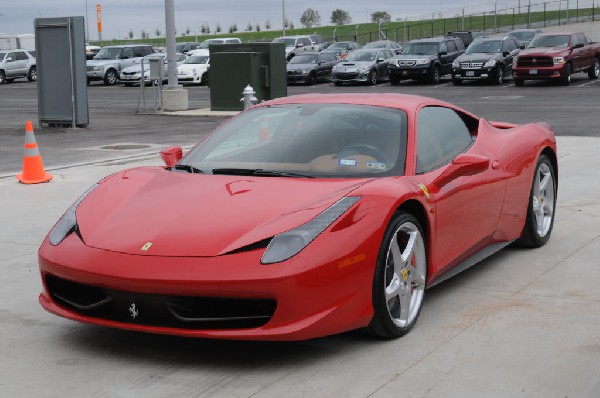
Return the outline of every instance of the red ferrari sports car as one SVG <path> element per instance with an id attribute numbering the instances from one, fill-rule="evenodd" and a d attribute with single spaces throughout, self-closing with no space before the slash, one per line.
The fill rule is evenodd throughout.
<path id="1" fill-rule="evenodd" d="M 427 289 L 513 242 L 532 247 L 544 246 L 552 233 L 558 181 L 556 143 L 551 127 L 543 122 L 519 125 L 487 121 L 448 103 L 424 97 L 393 94 L 296 95 L 266 102 L 231 118 L 183 157 L 181 148 L 171 147 L 160 152 L 167 166 L 134 168 L 111 175 L 91 187 L 66 212 L 46 237 L 39 251 L 39 262 L 44 288 L 39 301 L 46 310 L 63 317 L 92 324 L 139 331 L 197 337 L 231 339 L 297 340 L 361 329 L 384 339 L 405 335 L 416 323 Z"/>

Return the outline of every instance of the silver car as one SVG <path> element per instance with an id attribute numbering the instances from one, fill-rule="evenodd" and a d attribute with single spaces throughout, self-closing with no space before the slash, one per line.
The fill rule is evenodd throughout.
<path id="1" fill-rule="evenodd" d="M 120 81 L 126 86 L 131 86 L 135 83 L 140 83 L 142 76 L 142 59 L 139 59 L 132 65 L 122 69 L 120 76 Z M 144 57 L 144 82 L 151 82 L 150 77 L 150 58 L 159 58 L 164 65 L 163 80 L 164 81 L 168 80 L 168 64 L 165 53 L 156 53 Z M 186 60 L 187 56 L 181 53 L 176 53 L 176 61 L 178 66 Z"/>
<path id="2" fill-rule="evenodd" d="M 17 78 L 26 78 L 30 81 L 37 81 L 37 76 L 35 51 L 19 49 L 15 50 L 0 50 L 0 84 L 12 82 Z"/>
<path id="3" fill-rule="evenodd" d="M 388 65 L 389 61 L 394 55 L 392 50 L 386 49 L 360 49 L 352 52 L 341 62 L 335 65 L 332 71 L 332 80 L 337 87 L 345 82 L 360 82 L 373 85 L 380 81 L 389 80 L 388 69 Z"/>
<path id="4" fill-rule="evenodd" d="M 117 46 L 111 46 L 103 47 L 93 59 L 86 62 L 87 74 L 87 80 L 88 84 L 92 81 L 103 81 L 105 85 L 113 85 L 117 83 L 121 70 L 132 65 L 145 56 L 154 53 L 153 48 L 149 45 L 119 45 Z"/>

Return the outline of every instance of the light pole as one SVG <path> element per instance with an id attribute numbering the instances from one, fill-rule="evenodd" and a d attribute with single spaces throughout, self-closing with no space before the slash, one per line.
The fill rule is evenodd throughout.
<path id="1" fill-rule="evenodd" d="M 85 13 L 86 31 L 86 42 L 90 41 L 89 40 L 89 31 L 88 12 L 88 1 L 86 0 L 85 3 Z"/>
<path id="2" fill-rule="evenodd" d="M 285 36 L 285 0 L 282 0 L 282 36 Z"/>

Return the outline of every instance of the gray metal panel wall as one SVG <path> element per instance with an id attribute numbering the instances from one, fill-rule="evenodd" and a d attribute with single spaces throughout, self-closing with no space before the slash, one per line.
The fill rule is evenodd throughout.
<path id="1" fill-rule="evenodd" d="M 40 125 L 58 126 L 67 125 L 85 127 L 89 122 L 85 49 L 84 19 L 80 16 L 59 18 L 37 18 L 34 22 L 36 41 L 37 77 L 38 101 L 38 112 Z"/>

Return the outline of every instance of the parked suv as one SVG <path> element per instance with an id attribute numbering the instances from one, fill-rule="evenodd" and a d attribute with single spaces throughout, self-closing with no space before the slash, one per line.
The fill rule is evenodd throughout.
<path id="1" fill-rule="evenodd" d="M 16 50 L 0 50 L 0 84 L 10 82 L 17 78 L 23 78 L 27 77 L 29 81 L 35 81 L 37 78 L 35 52 L 27 50 L 18 49 Z"/>
<path id="2" fill-rule="evenodd" d="M 117 45 L 103 47 L 93 59 L 86 62 L 87 70 L 87 80 L 88 84 L 92 81 L 104 81 L 104 85 L 113 85 L 117 83 L 121 70 L 126 67 L 130 66 L 139 61 L 144 56 L 154 53 L 152 46 L 148 45 Z"/>
<path id="3" fill-rule="evenodd" d="M 438 38 L 433 38 L 412 40 L 402 49 L 401 53 L 392 59 L 388 65 L 390 83 L 396 85 L 403 79 L 411 79 L 430 82 L 436 84 L 440 82 L 441 77 L 451 73 L 452 63 L 459 56 L 464 53 L 465 49 L 462 40 L 456 37 L 442 37 Z"/>
<path id="4" fill-rule="evenodd" d="M 296 55 L 305 52 L 310 52 L 319 51 L 317 44 L 314 44 L 309 36 L 285 36 L 279 37 L 273 40 L 274 43 L 285 43 L 285 52 L 286 60 L 288 61 Z"/>
<path id="5" fill-rule="evenodd" d="M 519 42 L 513 37 L 507 36 L 503 38 L 483 38 L 477 39 L 470 44 L 465 53 L 458 57 L 452 64 L 452 80 L 455 85 L 459 85 L 465 80 L 488 80 L 496 84 L 502 84 L 505 77 L 512 74 L 512 69 L 513 61 L 519 52 Z"/>

